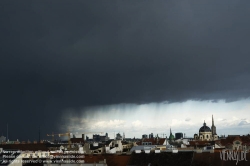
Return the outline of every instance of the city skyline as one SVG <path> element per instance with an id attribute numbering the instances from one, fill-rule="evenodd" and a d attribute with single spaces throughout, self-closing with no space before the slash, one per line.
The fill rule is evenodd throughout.
<path id="1" fill-rule="evenodd" d="M 32 140 L 38 139 L 39 127 L 43 136 L 52 132 L 59 133 L 65 133 L 70 128 L 85 127 L 82 132 L 106 130 L 105 132 L 124 131 L 129 138 L 137 135 L 168 131 L 171 125 L 172 131 L 179 131 L 191 136 L 202 126 L 204 120 L 210 119 L 213 113 L 218 135 L 230 133 L 248 134 L 247 128 L 249 124 L 250 70 L 250 45 L 249 1 L 221 0 L 222 1 L 206 0 L 198 3 L 194 1 L 180 1 L 170 0 L 148 1 L 138 0 L 134 1 L 96 2 L 91 0 L 81 1 L 77 0 L 71 1 L 64 0 L 42 1 L 18 1 L 0 0 L 0 7 L 0 47 L 0 134 L 5 135 L 7 123 L 9 139 Z"/>
<path id="2" fill-rule="evenodd" d="M 244 99 L 246 100 L 237 101 L 228 103 L 222 100 L 216 102 L 212 101 L 188 101 L 181 103 L 169 103 L 165 102 L 161 103 L 155 103 L 140 105 L 129 105 L 123 104 L 117 105 L 113 105 L 91 108 L 86 108 L 83 112 L 81 116 L 75 116 L 73 112 L 78 110 L 68 110 L 66 114 L 62 118 L 70 122 L 61 127 L 65 128 L 67 125 L 69 131 L 76 131 L 80 133 L 84 131 L 98 131 L 107 132 L 112 138 L 114 132 L 118 132 L 122 133 L 125 132 L 126 136 L 140 138 L 142 134 L 147 134 L 154 133 L 155 136 L 158 133 L 161 137 L 163 133 L 169 135 L 169 128 L 171 127 L 173 133 L 181 132 L 186 134 L 187 137 L 193 137 L 193 135 L 198 133 L 199 129 L 203 124 L 205 119 L 206 124 L 211 128 L 212 124 L 212 114 L 214 117 L 214 123 L 216 127 L 218 136 L 225 135 L 246 135 L 250 133 L 249 128 L 250 125 L 249 120 L 245 115 L 247 114 L 250 107 L 250 99 Z M 112 118 L 108 117 L 112 114 Z"/>

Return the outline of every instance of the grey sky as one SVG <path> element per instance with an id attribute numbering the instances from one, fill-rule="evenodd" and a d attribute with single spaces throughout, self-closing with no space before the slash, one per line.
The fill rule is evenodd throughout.
<path id="1" fill-rule="evenodd" d="M 10 138 L 20 137 L 21 131 L 32 138 L 36 138 L 39 124 L 44 132 L 56 131 L 61 122 L 60 117 L 64 110 L 68 108 L 125 103 L 132 103 L 136 104 L 167 101 L 174 102 L 180 102 L 192 99 L 197 100 L 213 100 L 224 99 L 228 101 L 232 101 L 248 97 L 250 92 L 249 83 L 250 79 L 249 75 L 250 65 L 249 46 L 250 42 L 249 1 L 222 0 L 218 1 L 212 0 L 199 2 L 195 1 L 94 1 L 55 1 L 9 1 L 1 0 L 0 5 L 0 57 L 0 96 L 1 124 L 0 132 L 6 133 L 5 128 L 7 121 L 10 127 Z"/>

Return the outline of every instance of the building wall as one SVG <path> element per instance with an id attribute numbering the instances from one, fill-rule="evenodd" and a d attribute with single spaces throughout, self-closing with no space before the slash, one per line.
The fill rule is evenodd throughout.
<path id="1" fill-rule="evenodd" d="M 183 133 L 175 133 L 175 139 L 182 139 L 183 137 Z"/>
<path id="2" fill-rule="evenodd" d="M 212 140 L 212 132 L 200 132 L 199 135 L 199 139 L 202 140 L 208 140 L 206 141 Z"/>
<path id="3" fill-rule="evenodd" d="M 116 147 L 116 151 L 118 152 L 122 152 L 123 150 L 123 146 L 121 140 L 114 140 L 114 145 L 116 145 L 117 143 L 118 147 Z"/>

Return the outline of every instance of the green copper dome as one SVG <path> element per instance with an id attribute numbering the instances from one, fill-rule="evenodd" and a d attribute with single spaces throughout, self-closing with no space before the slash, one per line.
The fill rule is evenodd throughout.
<path id="1" fill-rule="evenodd" d="M 170 127 L 170 133 L 169 140 L 174 140 L 174 134 L 173 136 L 172 132 Z"/>
<path id="2" fill-rule="evenodd" d="M 174 135 L 171 134 L 169 137 L 169 140 L 174 140 Z"/>

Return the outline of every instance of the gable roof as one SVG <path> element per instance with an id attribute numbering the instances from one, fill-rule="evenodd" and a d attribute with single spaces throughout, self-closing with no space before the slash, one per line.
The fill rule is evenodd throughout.
<path id="1" fill-rule="evenodd" d="M 233 142 L 238 141 L 242 142 L 242 141 L 238 135 L 236 138 L 235 136 L 235 140 L 234 138 Z"/>
<path id="2" fill-rule="evenodd" d="M 160 138 L 159 141 L 159 145 L 163 145 L 166 139 L 162 138 Z"/>

